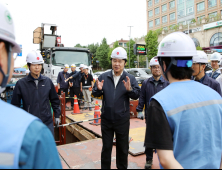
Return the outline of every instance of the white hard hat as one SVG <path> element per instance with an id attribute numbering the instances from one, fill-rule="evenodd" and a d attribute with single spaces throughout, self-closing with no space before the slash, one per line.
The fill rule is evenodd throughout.
<path id="1" fill-rule="evenodd" d="M 202 63 L 207 64 L 208 63 L 208 59 L 207 54 L 203 51 L 197 51 L 197 56 L 194 56 L 193 59 L 193 63 Z"/>
<path id="2" fill-rule="evenodd" d="M 80 64 L 80 68 L 84 68 L 84 64 Z"/>
<path id="3" fill-rule="evenodd" d="M 26 74 L 29 74 L 31 72 L 28 70 L 26 70 Z"/>
<path id="4" fill-rule="evenodd" d="M 0 4 L 0 35 L 0 39 L 4 41 L 9 42 L 11 45 L 12 43 L 12 52 L 17 53 L 21 52 L 20 47 L 15 41 L 14 25 L 14 21 L 11 15 L 6 6 L 1 1 Z"/>
<path id="5" fill-rule="evenodd" d="M 221 56 L 220 53 L 216 52 L 212 54 L 210 58 L 211 61 L 220 61 L 221 60 Z"/>
<path id="6" fill-rule="evenodd" d="M 114 49 L 111 55 L 111 58 L 120 59 L 127 60 L 127 53 L 125 49 L 121 47 L 118 47 Z"/>
<path id="7" fill-rule="evenodd" d="M 76 68 L 76 66 L 77 65 L 73 64 L 72 63 L 71 68 Z"/>
<path id="8" fill-rule="evenodd" d="M 159 65 L 158 58 L 157 57 L 153 57 L 150 62 L 150 66 L 154 66 Z"/>
<path id="9" fill-rule="evenodd" d="M 192 57 L 197 55 L 196 49 L 195 45 L 193 41 L 189 36 L 184 33 L 180 32 L 176 32 L 170 34 L 163 39 L 159 45 L 158 50 L 158 57 Z"/>
<path id="10" fill-rule="evenodd" d="M 83 68 L 84 69 L 88 69 L 88 66 L 85 65 Z"/>
<path id="11" fill-rule="evenodd" d="M 65 69 L 69 69 L 69 65 L 67 64 L 64 65 Z"/>
<path id="12" fill-rule="evenodd" d="M 26 58 L 26 62 L 32 64 L 44 64 L 44 62 L 43 58 L 41 54 L 35 51 L 30 51 L 32 52 L 29 52 Z"/>

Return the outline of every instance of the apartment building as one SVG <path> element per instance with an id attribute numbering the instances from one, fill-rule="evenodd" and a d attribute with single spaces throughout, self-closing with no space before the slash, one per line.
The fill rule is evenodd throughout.
<path id="1" fill-rule="evenodd" d="M 119 46 L 125 48 L 127 48 L 127 44 L 129 41 L 130 40 L 126 40 L 120 39 L 122 40 L 118 40 Z M 114 42 L 108 46 L 111 48 L 113 48 L 113 46 L 115 42 Z"/>
<path id="2" fill-rule="evenodd" d="M 216 16 L 222 14 L 222 0 L 146 0 L 147 10 L 147 27 L 148 31 L 151 30 L 155 30 L 161 28 L 168 30 L 172 29 L 177 25 L 185 25 L 190 24 L 195 18 L 195 21 L 201 20 L 205 18 L 211 18 Z"/>

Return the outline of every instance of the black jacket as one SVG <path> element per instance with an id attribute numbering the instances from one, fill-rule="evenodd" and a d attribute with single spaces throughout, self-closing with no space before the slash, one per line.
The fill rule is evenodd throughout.
<path id="1" fill-rule="evenodd" d="M 34 80 L 30 74 L 24 78 L 19 80 L 16 85 L 13 93 L 13 97 L 11 103 L 11 104 L 16 106 L 19 107 L 21 106 L 21 99 L 23 103 L 23 109 L 33 115 L 41 119 L 44 124 L 48 125 L 53 122 L 50 104 L 50 101 L 55 115 L 55 118 L 59 118 L 61 113 L 60 108 L 60 101 L 57 94 L 54 86 L 52 82 L 49 78 L 46 77 L 41 75 L 39 78 L 39 82 L 37 87 L 34 81 Z"/>
<path id="2" fill-rule="evenodd" d="M 136 100 L 139 98 L 140 92 L 140 88 L 135 78 L 135 77 L 124 71 L 118 83 L 116 88 L 115 88 L 113 76 L 112 71 L 110 71 L 103 74 L 99 77 L 99 81 L 105 80 L 104 81 L 103 89 L 101 91 L 97 89 L 96 83 L 95 83 L 92 94 L 96 97 L 101 97 L 99 96 L 103 95 L 103 100 L 102 113 L 101 118 L 113 122 L 115 122 L 119 120 L 124 119 L 130 118 L 130 98 Z M 130 79 L 132 90 L 131 92 L 127 92 L 123 82 L 121 81 L 125 80 L 127 82 L 126 76 L 128 76 Z"/>
<path id="3" fill-rule="evenodd" d="M 169 85 L 169 82 L 167 81 L 161 76 L 161 79 L 160 77 L 159 82 L 157 86 L 154 83 L 155 79 L 152 77 L 144 81 L 142 85 L 141 90 L 139 101 L 139 104 L 136 110 L 139 112 L 142 112 L 145 104 L 145 111 L 147 111 L 151 97 L 152 97 L 157 93 L 162 90 Z M 147 116 L 147 112 L 145 115 L 145 119 Z"/>
<path id="4" fill-rule="evenodd" d="M 81 73 L 81 71 L 79 72 L 75 71 L 75 72 L 70 73 L 69 77 L 73 77 L 74 78 L 70 79 L 70 82 L 73 82 L 73 88 L 79 88 L 80 87 L 80 83 L 83 75 L 85 75 L 85 73 Z"/>

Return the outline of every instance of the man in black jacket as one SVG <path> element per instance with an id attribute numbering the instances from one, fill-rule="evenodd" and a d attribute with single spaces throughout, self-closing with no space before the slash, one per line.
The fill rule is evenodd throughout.
<path id="1" fill-rule="evenodd" d="M 48 78 L 40 74 L 40 73 L 42 69 L 42 65 L 44 62 L 42 56 L 38 53 L 34 51 L 33 51 L 28 54 L 27 59 L 27 64 L 30 70 L 30 74 L 24 78 L 19 80 L 16 85 L 13 93 L 13 97 L 11 103 L 13 105 L 18 106 L 16 107 L 21 107 L 21 100 L 23 103 L 23 109 L 29 113 L 37 117 L 42 120 L 43 123 L 49 128 L 53 135 L 54 135 L 53 117 L 52 116 L 51 110 L 51 106 L 52 106 L 55 116 L 56 124 L 59 124 L 60 120 L 59 118 L 61 113 L 60 108 L 60 101 L 57 94 L 54 86 L 51 80 Z"/>
<path id="2" fill-rule="evenodd" d="M 98 97 L 103 96 L 103 103 L 102 112 L 101 119 L 102 117 L 101 125 L 102 133 L 103 147 L 101 157 L 101 165 L 102 169 L 111 169 L 111 156 L 113 144 L 114 132 L 116 135 L 116 163 L 118 169 L 127 169 L 128 163 L 129 138 L 130 114 L 130 98 L 135 100 L 139 98 L 140 89 L 136 80 L 134 76 L 131 75 L 124 71 L 127 59 L 127 55 L 126 51 L 121 47 L 117 47 L 119 48 L 114 49 L 111 56 L 112 60 L 112 66 L 113 70 L 108 72 L 101 75 L 97 81 L 93 89 L 93 96 Z"/>

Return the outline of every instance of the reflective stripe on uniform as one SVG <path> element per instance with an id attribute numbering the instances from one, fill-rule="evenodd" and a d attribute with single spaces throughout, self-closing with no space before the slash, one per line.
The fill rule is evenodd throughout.
<path id="1" fill-rule="evenodd" d="M 14 154 L 6 153 L 0 153 L 0 165 L 3 166 L 13 166 L 14 164 L 14 158 L 15 158 Z"/>
<path id="2" fill-rule="evenodd" d="M 209 100 L 211 101 L 207 101 L 196 103 L 194 103 L 182 106 L 172 110 L 168 111 L 167 114 L 169 116 L 171 116 L 186 110 L 197 108 L 211 105 L 218 104 L 222 104 L 222 100 Z"/>

